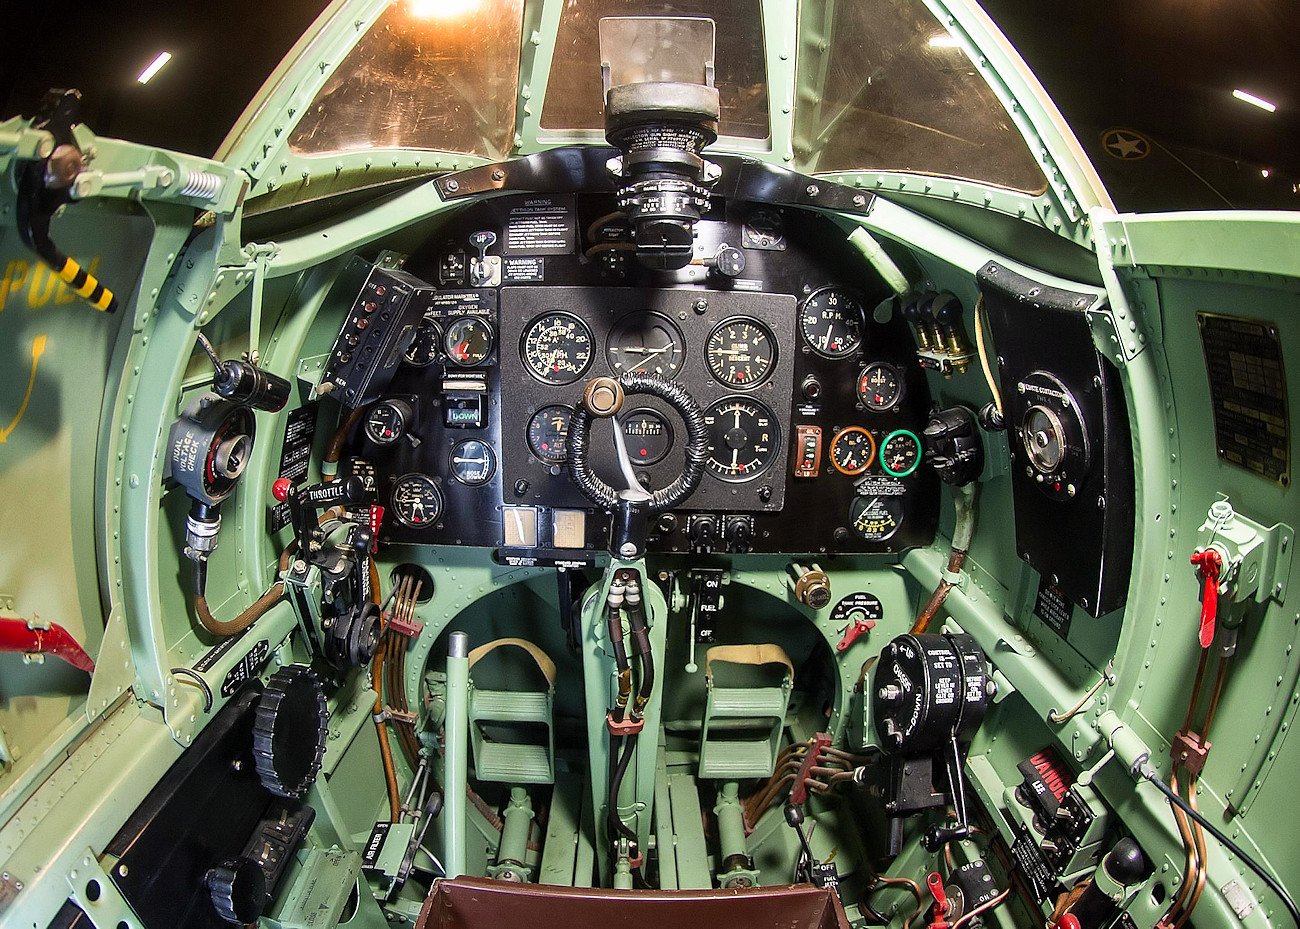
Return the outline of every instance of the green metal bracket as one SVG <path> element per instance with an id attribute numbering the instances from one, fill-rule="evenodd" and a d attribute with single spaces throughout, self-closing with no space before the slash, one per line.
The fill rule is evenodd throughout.
<path id="1" fill-rule="evenodd" d="M 134 684 L 136 677 L 132 656 L 128 629 L 119 607 L 114 607 L 110 613 L 97 657 L 95 669 L 86 703 L 87 720 L 92 722 L 108 710 L 124 692 Z"/>
<path id="2" fill-rule="evenodd" d="M 1282 602 L 1286 597 L 1295 531 L 1280 521 L 1269 528 L 1237 512 L 1226 497 L 1211 505 L 1207 519 L 1198 529 L 1198 548 L 1216 548 L 1224 559 L 1220 583 L 1220 595 L 1238 602 L 1249 599 L 1261 603 L 1271 600 Z"/>
<path id="3" fill-rule="evenodd" d="M 91 849 L 86 847 L 84 854 L 66 874 L 71 899 L 78 905 L 97 929 L 144 929 L 144 924 L 115 886 Z"/>
<path id="4" fill-rule="evenodd" d="M 263 924 L 274 929 L 314 929 L 321 926 L 332 926 L 337 924 L 356 885 L 361 863 L 360 853 L 335 848 L 325 849 L 314 848 L 309 850 L 295 881 L 274 913 L 263 917 Z"/>

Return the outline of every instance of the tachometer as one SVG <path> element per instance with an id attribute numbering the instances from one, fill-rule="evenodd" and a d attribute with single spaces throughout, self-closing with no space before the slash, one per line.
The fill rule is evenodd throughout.
<path id="1" fill-rule="evenodd" d="M 849 475 L 856 475 L 865 472 L 874 459 L 876 448 L 875 440 L 865 428 L 851 425 L 837 433 L 831 443 L 830 450 L 831 464 L 840 472 Z"/>
<path id="2" fill-rule="evenodd" d="M 444 347 L 448 356 L 455 364 L 465 367 L 475 366 L 483 363 L 490 356 L 494 340 L 493 328 L 487 321 L 478 317 L 461 317 L 450 324 L 446 331 L 444 339 Z"/>
<path id="3" fill-rule="evenodd" d="M 709 436 L 707 470 L 724 481 L 735 482 L 747 481 L 767 470 L 776 459 L 780 444 L 780 434 L 775 414 L 763 403 L 746 397 L 721 399 L 706 409 L 705 420 Z"/>
<path id="4" fill-rule="evenodd" d="M 443 507 L 443 497 L 436 483 L 426 475 L 412 474 L 401 478 L 394 485 L 391 498 L 394 512 L 399 522 L 411 528 L 422 528 L 436 523 L 441 515 Z"/>
<path id="5" fill-rule="evenodd" d="M 647 311 L 636 311 L 622 318 L 610 332 L 607 349 L 607 360 L 615 374 L 629 373 L 644 373 L 655 374 L 671 379 L 677 376 L 685 355 L 684 340 L 680 331 L 668 318 L 658 313 Z"/>
<path id="6" fill-rule="evenodd" d="M 530 419 L 527 429 L 527 439 L 530 450 L 540 459 L 549 464 L 562 464 L 567 458 L 566 440 L 572 411 L 569 407 L 561 405 L 551 405 L 538 410 Z"/>
<path id="7" fill-rule="evenodd" d="M 777 356 L 776 340 L 771 330 L 759 321 L 745 317 L 734 317 L 724 321 L 713 330 L 706 343 L 706 361 L 709 370 L 716 379 L 727 386 L 740 389 L 751 388 L 760 384 L 769 377 L 774 369 Z"/>
<path id="8" fill-rule="evenodd" d="M 526 328 L 521 339 L 521 357 L 529 373 L 545 383 L 557 385 L 569 384 L 581 377 L 591 365 L 593 333 L 586 323 L 572 314 L 561 312 L 549 312 L 536 317 Z"/>
<path id="9" fill-rule="evenodd" d="M 867 541 L 884 541 L 893 536 L 901 527 L 903 516 L 903 503 L 901 497 L 883 496 L 868 497 L 856 496 L 850 504 L 849 519 L 851 527 L 858 536 Z"/>
<path id="10" fill-rule="evenodd" d="M 799 312 L 799 324 L 801 333 L 812 349 L 819 354 L 831 358 L 845 357 L 855 351 L 861 344 L 864 314 L 860 300 L 840 288 L 828 287 L 816 291 L 806 298 Z"/>
<path id="11" fill-rule="evenodd" d="M 921 446 L 918 437 L 908 430 L 896 430 L 885 437 L 880 446 L 880 458 L 882 467 L 885 472 L 896 477 L 905 477 L 911 475 L 919 464 L 921 456 Z"/>

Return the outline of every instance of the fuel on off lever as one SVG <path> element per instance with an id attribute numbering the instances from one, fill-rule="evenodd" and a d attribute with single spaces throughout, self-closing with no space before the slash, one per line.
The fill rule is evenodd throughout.
<path id="1" fill-rule="evenodd" d="M 1223 563 L 1221 554 L 1215 548 L 1208 548 L 1191 554 L 1190 563 L 1196 566 L 1198 579 L 1202 581 L 1202 606 L 1199 630 L 1199 642 L 1203 650 L 1209 648 L 1214 638 L 1218 601 L 1218 589 Z"/>
<path id="2" fill-rule="evenodd" d="M 860 614 L 856 614 L 847 626 L 840 630 L 843 635 L 836 647 L 837 651 L 845 651 L 860 637 L 870 632 L 876 625 L 875 621 L 864 617 Z"/>

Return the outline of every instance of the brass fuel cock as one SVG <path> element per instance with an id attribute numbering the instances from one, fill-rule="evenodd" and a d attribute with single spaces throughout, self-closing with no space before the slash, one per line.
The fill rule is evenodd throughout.
<path id="1" fill-rule="evenodd" d="M 964 325 L 964 309 L 962 303 L 953 293 L 947 291 L 936 293 L 927 291 L 906 295 L 901 302 L 901 313 L 913 328 L 918 347 L 918 359 L 922 367 L 936 371 L 946 377 L 966 373 L 976 356 Z"/>

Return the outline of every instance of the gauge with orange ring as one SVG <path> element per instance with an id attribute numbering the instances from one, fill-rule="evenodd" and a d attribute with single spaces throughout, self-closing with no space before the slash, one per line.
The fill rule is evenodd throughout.
<path id="1" fill-rule="evenodd" d="M 830 460 L 835 469 L 847 475 L 856 475 L 864 473 L 873 462 L 876 452 L 876 441 L 868 430 L 859 426 L 851 426 L 843 429 L 836 434 L 830 445 Z"/>

